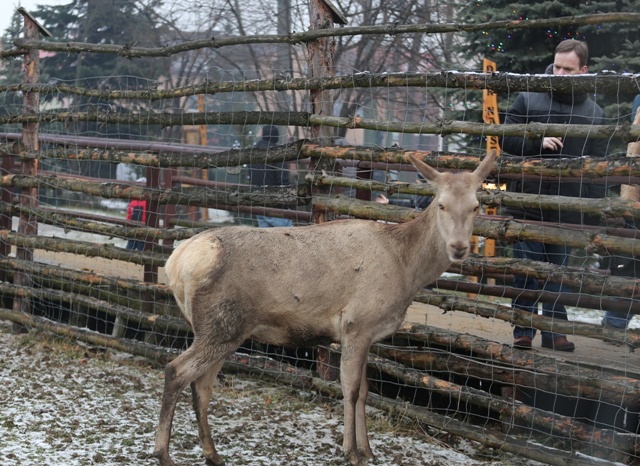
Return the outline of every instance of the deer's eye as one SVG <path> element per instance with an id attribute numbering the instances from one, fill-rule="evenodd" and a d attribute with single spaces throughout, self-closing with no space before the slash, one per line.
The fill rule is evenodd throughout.
<path id="1" fill-rule="evenodd" d="M 442 211 L 446 210 L 444 205 L 442 204 L 438 204 L 438 206 L 439 210 L 443 210 Z"/>
<path id="2" fill-rule="evenodd" d="M 473 210 L 473 212 L 477 212 L 476 213 L 480 210 L 480 206 L 478 205 L 479 206 L 475 206 Z"/>

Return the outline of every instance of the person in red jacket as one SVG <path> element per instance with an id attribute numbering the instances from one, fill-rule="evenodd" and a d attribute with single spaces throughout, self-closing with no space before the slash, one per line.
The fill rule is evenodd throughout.
<path id="1" fill-rule="evenodd" d="M 135 199 L 130 202 L 127 209 L 126 220 L 145 223 L 147 215 L 147 200 L 139 200 Z M 127 249 L 136 250 L 144 250 L 145 241 L 139 240 L 129 239 L 126 246 Z M 146 178 L 138 178 L 137 182 L 146 183 Z"/>

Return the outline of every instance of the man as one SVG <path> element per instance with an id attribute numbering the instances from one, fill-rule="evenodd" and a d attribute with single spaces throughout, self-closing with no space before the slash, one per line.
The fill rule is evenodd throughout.
<path id="1" fill-rule="evenodd" d="M 605 123 L 603 110 L 585 93 L 562 94 L 555 92 L 521 92 L 506 115 L 505 124 L 524 124 L 534 122 L 544 123 L 601 125 Z M 502 150 L 510 155 L 537 157 L 569 157 L 592 156 L 600 157 L 606 155 L 607 140 L 587 137 L 564 137 L 553 136 L 534 139 L 523 137 L 503 137 Z M 597 193 L 597 188 L 578 182 L 528 180 L 523 178 L 510 183 L 510 192 L 579 197 L 595 197 L 603 193 Z M 587 73 L 588 48 L 585 42 L 574 40 L 567 40 L 560 43 L 555 50 L 554 61 L 546 70 L 556 75 L 574 75 Z M 548 244 L 532 241 L 520 241 L 513 245 L 513 257 L 563 265 L 567 264 L 570 248 L 564 245 Z M 584 219 L 580 213 L 558 210 L 539 209 L 508 209 L 507 212 L 515 218 L 550 222 L 583 224 Z M 564 334 L 542 331 L 542 347 L 563 351 L 573 351 L 575 346 Z M 514 330 L 514 347 L 530 349 L 537 329 L 516 326 Z M 543 315 L 567 321 L 566 307 L 558 303 L 542 303 Z M 514 308 L 537 313 L 538 301 L 516 297 L 513 301 Z M 514 276 L 514 286 L 518 288 L 537 290 L 539 286 L 538 280 L 521 276 Z M 557 283 L 544 282 L 543 290 L 554 292 L 567 292 L 566 288 Z"/>
<path id="2" fill-rule="evenodd" d="M 284 162 L 279 163 L 263 164 L 251 164 L 249 177 L 252 185 L 259 186 L 281 186 L 289 184 L 289 173 L 286 168 Z M 279 131 L 277 127 L 271 125 L 267 125 L 262 128 L 262 133 L 261 140 L 256 143 L 254 147 L 258 149 L 267 149 L 278 144 L 279 138 Z M 271 217 L 260 215 L 256 215 L 259 228 L 293 226 L 291 219 L 275 217 Z"/>

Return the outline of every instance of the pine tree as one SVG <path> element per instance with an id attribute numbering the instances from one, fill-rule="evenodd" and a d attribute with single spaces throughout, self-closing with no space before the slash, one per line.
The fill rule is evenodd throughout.
<path id="1" fill-rule="evenodd" d="M 143 47 L 157 47 L 160 41 L 158 32 L 153 21 L 153 12 L 161 5 L 160 0 L 152 3 L 123 0 L 100 1 L 96 0 L 75 0 L 68 4 L 52 6 L 42 5 L 32 13 L 53 35 L 53 40 L 60 40 L 102 44 L 129 45 Z M 113 88 L 126 89 L 145 88 L 144 79 L 154 80 L 167 70 L 165 60 L 156 58 L 138 58 L 130 60 L 110 54 L 87 53 L 73 54 L 57 54 L 42 59 L 41 75 L 44 81 L 49 78 L 64 81 L 68 81 L 95 88 Z M 132 80 L 132 76 L 140 78 L 140 81 Z"/>
<path id="2" fill-rule="evenodd" d="M 7 85 L 12 84 L 19 84 L 22 80 L 22 60 L 18 58 L 4 60 L 0 63 L 1 69 L 0 83 Z M 1 98 L 0 103 L 0 114 L 16 114 L 21 112 L 23 103 L 22 94 L 14 91 L 7 91 L 0 94 Z M 18 36 L 22 30 L 22 17 L 16 10 L 11 19 L 10 25 L 2 34 L 1 41 L 3 50 L 8 50 L 13 48 L 13 38 Z M 20 132 L 20 125 L 4 125 L 2 130 L 8 132 Z"/>
<path id="3" fill-rule="evenodd" d="M 633 53 L 632 44 L 637 44 L 640 39 L 640 30 L 634 23 L 608 23 L 597 25 L 571 26 L 507 30 L 503 29 L 470 32 L 466 34 L 465 47 L 461 49 L 467 57 L 479 59 L 485 57 L 497 62 L 499 70 L 517 73 L 544 73 L 546 66 L 552 62 L 554 49 L 561 40 L 576 39 L 585 41 L 589 44 L 591 58 L 590 71 L 638 72 L 637 67 L 639 63 L 638 53 Z M 606 12 L 636 12 L 640 10 L 640 0 L 621 0 L 605 2 L 570 0 L 561 2 L 552 0 L 532 1 L 525 3 L 515 3 L 504 0 L 479 0 L 465 4 L 460 13 L 460 21 L 478 23 L 505 20 L 516 20 L 539 19 L 583 15 Z"/>
<path id="4" fill-rule="evenodd" d="M 161 46 L 160 33 L 154 22 L 156 10 L 161 4 L 160 0 L 149 2 L 134 2 L 126 0 L 73 0 L 63 5 L 41 5 L 29 12 L 53 35 L 50 40 L 152 47 Z M 51 84 L 62 82 L 84 88 L 107 90 L 134 90 L 155 88 L 159 78 L 171 68 L 167 58 L 144 58 L 128 59 L 111 54 L 87 53 L 72 54 L 60 53 L 41 54 L 40 67 L 40 81 Z M 60 124 L 49 124 L 44 130 L 123 139 L 158 135 L 161 128 L 135 125 L 106 125 L 82 122 L 68 122 L 63 129 Z M 57 93 L 41 94 L 40 100 L 43 107 L 54 108 L 60 105 L 82 112 L 114 112 L 127 113 L 133 111 L 131 102 L 123 104 L 103 99 L 69 95 L 62 102 Z M 94 162 L 82 162 L 81 172 L 85 175 L 112 177 L 115 168 L 113 164 Z M 11 48 L 13 39 L 22 35 L 22 16 L 16 12 L 11 26 L 2 37 L 5 47 Z M 21 59 L 7 65 L 2 81 L 8 84 L 21 83 L 20 69 Z M 137 102 L 135 110 L 149 109 L 149 102 Z M 21 112 L 18 105 L 6 106 L 5 111 Z M 14 103 L 19 104 L 19 94 Z"/>
<path id="5" fill-rule="evenodd" d="M 585 41 L 590 48 L 589 72 L 640 72 L 640 30 L 635 23 L 608 23 L 592 25 L 507 30 L 501 29 L 465 33 L 466 39 L 459 51 L 474 63 L 474 67 L 481 68 L 482 57 L 496 61 L 498 71 L 528 74 L 544 73 L 548 65 L 552 63 L 555 47 L 563 40 L 575 39 Z M 548 0 L 513 3 L 506 0 L 478 0 L 464 3 L 460 10 L 459 21 L 474 24 L 504 20 L 520 20 L 565 17 L 606 12 L 640 12 L 640 0 L 619 0 L 604 2 L 571 0 L 565 1 Z M 629 120 L 633 96 L 595 95 L 595 99 L 603 108 L 611 123 Z M 622 145 L 611 146 L 612 152 L 625 151 Z M 506 99 L 498 99 L 502 111 Z"/>

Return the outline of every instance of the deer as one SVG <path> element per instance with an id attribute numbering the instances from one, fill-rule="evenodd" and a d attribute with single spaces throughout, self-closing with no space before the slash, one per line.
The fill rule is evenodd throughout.
<path id="1" fill-rule="evenodd" d="M 162 466 L 174 466 L 169 450 L 172 423 L 179 394 L 190 384 L 200 440 L 206 464 L 220 466 L 226 463 L 215 447 L 208 423 L 208 407 L 218 373 L 227 358 L 248 338 L 281 346 L 310 346 L 320 342 L 337 342 L 341 346 L 340 381 L 343 397 L 343 454 L 350 465 L 366 464 L 374 458 L 367 433 L 365 407 L 368 393 L 367 358 L 371 345 L 392 335 L 400 326 L 417 292 L 434 281 L 453 263 L 460 263 L 468 256 L 475 217 L 480 207 L 476 192 L 494 167 L 497 155 L 493 151 L 482 160 L 473 172 L 438 172 L 415 154 L 407 155 L 413 165 L 435 189 L 436 194 L 431 204 L 408 222 L 389 224 L 363 219 L 342 219 L 304 226 L 265 228 L 234 226 L 206 230 L 180 243 L 167 260 L 165 266 L 168 282 L 183 316 L 192 328 L 193 339 L 188 349 L 167 364 L 153 455 Z"/>

